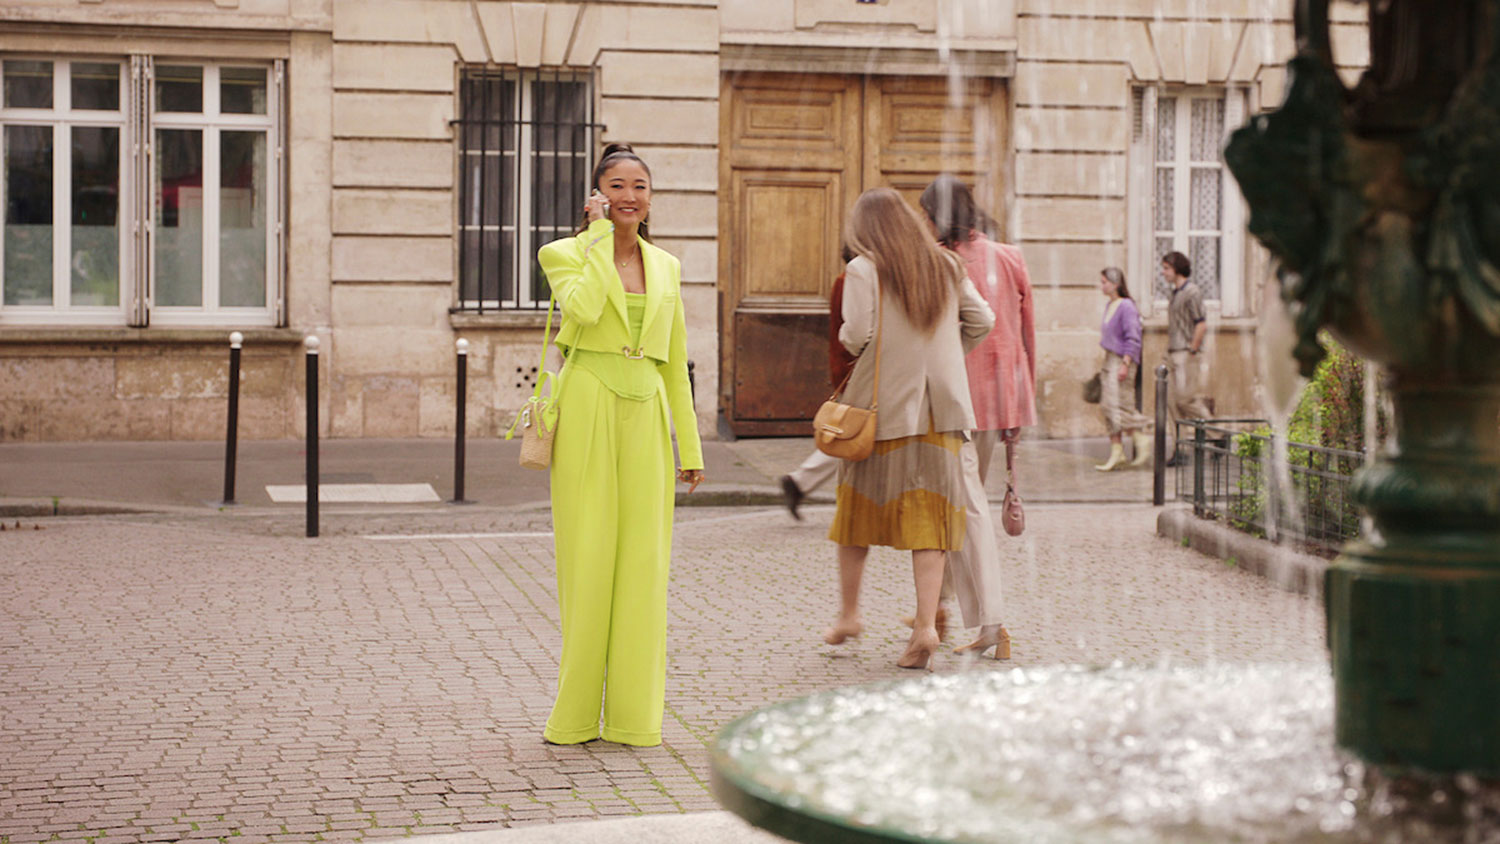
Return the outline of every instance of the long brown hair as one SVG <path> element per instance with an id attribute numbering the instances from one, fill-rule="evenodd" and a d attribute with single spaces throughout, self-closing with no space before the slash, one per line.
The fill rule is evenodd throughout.
<path id="1" fill-rule="evenodd" d="M 958 277 L 963 271 L 956 258 L 944 250 L 933 240 L 916 211 L 909 206 L 895 190 L 877 187 L 862 194 L 853 207 L 846 228 L 846 242 L 854 252 L 874 262 L 882 289 L 897 300 L 912 324 L 930 334 L 943 314 Z"/>

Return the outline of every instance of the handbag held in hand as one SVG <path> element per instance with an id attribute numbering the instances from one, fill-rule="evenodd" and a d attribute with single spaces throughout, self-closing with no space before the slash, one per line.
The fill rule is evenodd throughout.
<path id="1" fill-rule="evenodd" d="M 874 369 L 874 387 L 870 409 L 863 409 L 838 401 L 853 374 L 853 368 L 830 398 L 820 406 L 813 421 L 815 444 L 820 451 L 833 457 L 856 462 L 868 458 L 873 452 L 876 430 L 879 383 L 880 347 L 883 324 L 880 293 L 877 280 L 877 325 Z"/>
<path id="2" fill-rule="evenodd" d="M 1102 398 L 1102 383 L 1100 374 L 1097 371 L 1091 378 L 1083 382 L 1082 392 L 1082 396 L 1085 402 L 1093 404 L 1099 404 Z"/>
<path id="3" fill-rule="evenodd" d="M 1024 532 L 1025 522 L 1023 503 L 1015 488 L 1014 461 L 1013 449 L 1016 444 L 1018 431 L 1014 434 L 1008 433 L 1003 436 L 1006 452 L 1007 478 L 1007 488 L 1001 505 L 1001 523 L 1004 530 L 1009 536 L 1019 536 Z"/>
<path id="4" fill-rule="evenodd" d="M 505 435 L 506 440 L 512 439 L 517 426 L 521 426 L 522 440 L 519 461 L 520 467 L 546 471 L 550 466 L 553 441 L 559 420 L 558 388 L 553 385 L 546 396 L 542 395 L 543 386 L 552 384 L 553 374 L 545 369 L 554 300 L 549 300 L 548 318 L 544 330 L 541 361 L 538 368 L 538 376 L 533 393 Z"/>

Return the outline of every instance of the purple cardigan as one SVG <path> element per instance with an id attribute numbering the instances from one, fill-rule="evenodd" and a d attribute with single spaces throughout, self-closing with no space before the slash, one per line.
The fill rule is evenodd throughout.
<path id="1" fill-rule="evenodd" d="M 1140 316 L 1135 302 L 1128 298 L 1121 298 L 1112 318 L 1108 318 L 1109 309 L 1107 304 L 1105 311 L 1106 317 L 1101 326 L 1101 347 L 1138 363 L 1141 363 L 1142 335 Z"/>

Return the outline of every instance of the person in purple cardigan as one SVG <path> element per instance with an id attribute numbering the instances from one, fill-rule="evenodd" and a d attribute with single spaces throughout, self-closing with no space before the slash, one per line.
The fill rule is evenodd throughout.
<path id="1" fill-rule="evenodd" d="M 1135 455 L 1129 466 L 1142 466 L 1149 460 L 1151 453 L 1146 432 L 1153 423 L 1134 408 L 1123 385 L 1132 383 L 1141 360 L 1142 344 L 1141 318 L 1138 309 L 1129 293 L 1124 273 L 1118 267 L 1108 267 L 1101 271 L 1100 291 L 1108 299 L 1101 327 L 1101 346 L 1106 353 L 1100 373 L 1101 395 L 1100 405 L 1110 435 L 1111 445 L 1110 455 L 1105 463 L 1094 467 L 1100 471 L 1111 471 L 1126 465 L 1121 435 L 1129 433 L 1134 441 Z"/>

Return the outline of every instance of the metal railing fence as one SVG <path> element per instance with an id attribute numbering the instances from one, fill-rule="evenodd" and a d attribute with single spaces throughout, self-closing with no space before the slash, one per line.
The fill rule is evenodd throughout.
<path id="1" fill-rule="evenodd" d="M 1265 419 L 1201 419 L 1175 422 L 1175 485 L 1179 501 L 1191 504 L 1196 516 L 1221 520 L 1233 528 L 1281 542 L 1297 542 L 1335 553 L 1344 542 L 1359 536 L 1362 520 L 1350 494 L 1353 473 L 1366 463 L 1364 453 L 1287 441 L 1286 445 L 1287 473 L 1279 483 L 1275 469 L 1277 439 Z"/>

